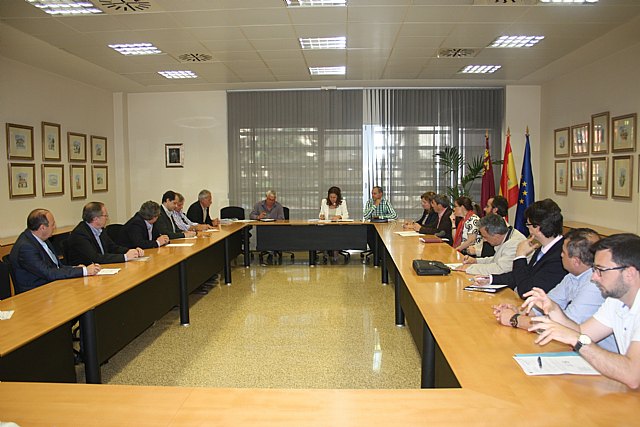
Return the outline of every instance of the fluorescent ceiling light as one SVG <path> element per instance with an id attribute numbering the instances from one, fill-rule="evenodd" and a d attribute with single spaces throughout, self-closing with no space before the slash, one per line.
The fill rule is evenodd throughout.
<path id="1" fill-rule="evenodd" d="M 339 37 L 313 38 L 299 38 L 302 49 L 346 49 L 346 36 L 341 36 Z"/>
<path id="2" fill-rule="evenodd" d="M 309 67 L 309 72 L 310 70 L 311 75 L 346 75 L 346 66 L 339 66 L 337 67 Z"/>
<path id="3" fill-rule="evenodd" d="M 496 48 L 514 48 L 531 47 L 539 42 L 544 39 L 544 36 L 503 36 L 499 37 L 490 44 L 489 47 Z"/>
<path id="4" fill-rule="evenodd" d="M 107 45 L 111 48 L 124 55 L 147 55 L 162 54 L 162 52 L 156 47 L 150 43 L 137 43 L 133 44 L 119 44 Z"/>
<path id="5" fill-rule="evenodd" d="M 185 79 L 196 78 L 198 77 L 194 72 L 190 71 L 160 71 L 157 73 L 168 79 Z"/>
<path id="6" fill-rule="evenodd" d="M 597 0 L 540 0 L 540 2 L 545 3 L 557 3 L 555 4 L 562 3 L 576 3 L 574 4 L 595 3 L 599 1 Z"/>
<path id="7" fill-rule="evenodd" d="M 499 65 L 468 65 L 459 71 L 459 73 L 479 73 L 483 74 L 488 73 L 494 73 L 502 67 Z"/>
<path id="8" fill-rule="evenodd" d="M 289 7 L 299 7 L 320 6 L 346 6 L 346 0 L 285 0 L 286 5 Z"/>
<path id="9" fill-rule="evenodd" d="M 96 8 L 94 4 L 89 1 L 67 0 L 25 0 L 29 3 L 47 13 L 53 15 L 72 15 L 95 14 L 103 13 L 100 9 Z"/>

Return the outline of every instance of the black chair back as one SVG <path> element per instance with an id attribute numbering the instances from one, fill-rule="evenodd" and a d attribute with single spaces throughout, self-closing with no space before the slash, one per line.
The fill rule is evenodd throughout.
<path id="1" fill-rule="evenodd" d="M 11 280 L 12 276 L 11 266 L 9 258 L 9 255 L 5 255 L 0 263 L 0 299 L 4 299 L 8 298 L 12 296 Z"/>
<path id="2" fill-rule="evenodd" d="M 124 226 L 123 224 L 119 224 L 113 223 L 115 224 L 109 224 L 105 229 L 105 231 L 110 238 L 116 243 L 120 245 L 122 245 L 121 241 L 122 243 L 121 233 Z"/>
<path id="3" fill-rule="evenodd" d="M 291 219 L 290 218 L 290 212 L 288 207 L 285 207 L 283 206 L 284 219 L 287 220 Z"/>
<path id="4" fill-rule="evenodd" d="M 223 219 L 232 219 L 232 218 L 241 220 L 245 220 L 245 212 L 242 207 L 234 206 L 228 206 L 220 209 L 220 218 Z"/>

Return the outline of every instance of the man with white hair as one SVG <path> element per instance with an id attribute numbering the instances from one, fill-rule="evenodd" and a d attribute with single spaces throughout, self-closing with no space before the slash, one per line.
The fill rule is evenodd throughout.
<path id="1" fill-rule="evenodd" d="M 256 220 L 267 219 L 280 220 L 284 219 L 284 213 L 283 206 L 276 201 L 277 195 L 274 190 L 268 190 L 265 195 L 265 199 L 256 203 L 250 215 L 250 219 Z"/>

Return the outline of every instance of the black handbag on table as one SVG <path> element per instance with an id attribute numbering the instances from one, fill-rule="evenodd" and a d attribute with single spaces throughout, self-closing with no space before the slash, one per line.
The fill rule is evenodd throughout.
<path id="1" fill-rule="evenodd" d="M 416 259 L 417 260 L 413 260 L 413 267 L 416 272 L 418 276 L 443 275 L 449 275 L 451 271 L 450 268 L 440 261 Z"/>

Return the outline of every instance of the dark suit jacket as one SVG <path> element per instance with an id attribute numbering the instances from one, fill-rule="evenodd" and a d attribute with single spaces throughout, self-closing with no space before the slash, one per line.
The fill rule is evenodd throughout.
<path id="1" fill-rule="evenodd" d="M 197 201 L 190 205 L 187 212 L 187 216 L 190 220 L 199 224 L 205 224 L 212 225 L 212 220 L 209 214 L 209 208 L 206 208 L 206 214 L 207 215 L 203 216 L 203 211 L 199 201 Z"/>
<path id="2" fill-rule="evenodd" d="M 65 259 L 66 263 L 72 265 L 98 263 L 104 264 L 125 262 L 124 254 L 128 251 L 128 247 L 119 246 L 109 237 L 107 233 L 103 230 L 100 236 L 101 243 L 105 253 L 101 253 L 100 248 L 96 239 L 89 226 L 83 220 L 74 228 L 66 242 L 66 250 Z"/>
<path id="3" fill-rule="evenodd" d="M 184 238 L 185 236 L 183 232 L 178 228 L 170 217 L 166 213 L 162 206 L 160 209 L 160 214 L 157 220 L 154 224 L 154 229 L 157 229 L 160 235 L 166 234 L 170 239 Z M 175 228 L 176 231 L 174 231 L 174 226 Z"/>
<path id="4" fill-rule="evenodd" d="M 517 259 L 513 261 L 513 270 L 510 272 L 492 276 L 494 284 L 506 284 L 512 289 L 516 289 L 522 299 L 523 295 L 534 287 L 542 288 L 547 294 L 552 289 L 563 279 L 567 272 L 563 267 L 561 257 L 564 238 L 562 238 L 552 246 L 548 252 L 542 256 L 538 262 L 535 261 L 541 249 L 537 249 L 529 262 L 524 258 Z"/>
<path id="5" fill-rule="evenodd" d="M 10 256 L 10 262 L 14 273 L 15 281 L 14 286 L 16 293 L 21 293 L 46 284 L 56 280 L 79 277 L 83 277 L 83 269 L 79 267 L 63 266 L 65 265 L 56 266 L 45 250 L 36 239 L 30 230 L 25 230 L 18 238 L 11 251 Z M 47 240 L 50 250 L 55 254 L 53 247 Z"/>
<path id="6" fill-rule="evenodd" d="M 415 222 L 419 224 L 422 226 L 429 227 L 434 227 L 435 229 L 438 219 L 438 214 L 433 211 L 431 211 L 423 210 L 423 213 L 420 219 L 419 219 Z"/>
<path id="7" fill-rule="evenodd" d="M 440 221 L 440 224 L 437 223 L 438 220 L 436 215 L 436 221 L 432 224 L 427 224 L 421 227 L 419 232 L 422 234 L 435 234 L 440 232 L 444 232 L 444 236 L 441 237 L 448 239 L 448 244 L 451 245 L 453 244 L 452 231 L 452 223 L 450 217 L 453 211 L 449 208 L 447 208 Z"/>
<path id="8" fill-rule="evenodd" d="M 120 234 L 122 241 L 118 243 L 129 248 L 134 248 L 139 247 L 143 249 L 157 248 L 158 246 L 156 240 L 160 235 L 154 223 L 152 230 L 152 239 L 150 240 L 148 236 L 148 233 L 145 221 L 139 213 L 136 213 L 124 226 Z"/>

